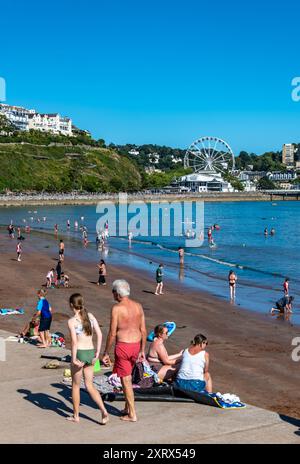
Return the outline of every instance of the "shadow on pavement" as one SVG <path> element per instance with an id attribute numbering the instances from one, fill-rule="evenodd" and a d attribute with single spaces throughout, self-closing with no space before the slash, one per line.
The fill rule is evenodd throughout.
<path id="1" fill-rule="evenodd" d="M 50 395 L 43 393 L 34 393 L 29 390 L 23 389 L 18 389 L 17 392 L 24 395 L 24 399 L 30 402 L 36 406 L 42 409 L 46 410 L 50 410 L 61 416 L 65 418 L 73 414 L 73 409 L 69 407 L 62 401 Z M 94 423 L 98 424 L 100 423 L 89 417 L 84 414 L 80 413 L 80 417 L 88 420 Z"/>
<path id="2" fill-rule="evenodd" d="M 292 417 L 280 414 L 279 417 L 284 421 L 290 424 L 296 426 L 294 427 L 298 427 L 298 430 L 294 432 L 297 436 L 300 436 L 300 419 L 292 418 Z"/>
<path id="3" fill-rule="evenodd" d="M 54 383 L 56 384 L 51 384 L 52 387 L 59 389 L 58 394 L 68 401 L 72 404 L 71 391 L 71 386 L 59 384 L 60 383 Z M 89 394 L 84 390 L 80 390 L 80 404 L 88 406 L 92 408 L 96 409 L 98 408 L 94 401 L 90 398 Z M 105 406 L 109 414 L 116 416 L 121 416 L 121 414 L 119 410 L 110 404 L 106 402 Z"/>

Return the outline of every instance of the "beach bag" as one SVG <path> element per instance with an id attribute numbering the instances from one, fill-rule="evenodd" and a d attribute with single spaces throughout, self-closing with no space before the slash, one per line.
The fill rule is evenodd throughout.
<path id="1" fill-rule="evenodd" d="M 148 374 L 145 370 L 144 366 L 142 362 L 137 362 L 134 367 L 132 373 L 132 383 L 139 386 L 141 388 L 149 388 L 153 386 L 155 382 L 154 376 Z"/>

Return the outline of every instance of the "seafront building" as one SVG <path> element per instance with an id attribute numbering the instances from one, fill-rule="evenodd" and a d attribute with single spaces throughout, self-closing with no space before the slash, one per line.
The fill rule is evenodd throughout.
<path id="1" fill-rule="evenodd" d="M 72 120 L 67 117 L 62 117 L 59 113 L 45 114 L 41 114 L 33 109 L 27 109 L 23 107 L 9 105 L 7 104 L 0 104 L 0 114 L 2 114 L 19 130 L 24 131 L 28 131 L 31 129 L 38 130 L 55 134 L 60 134 L 68 136 L 72 136 Z"/>
<path id="2" fill-rule="evenodd" d="M 213 171 L 207 170 L 183 176 L 178 179 L 173 181 L 170 186 L 171 190 L 175 191 L 176 190 L 182 192 L 199 192 L 197 193 L 206 192 L 233 192 L 234 190 L 231 184 L 223 179 L 221 173 Z"/>
<path id="3" fill-rule="evenodd" d="M 286 165 L 286 166 L 290 166 L 293 167 L 295 162 L 295 145 L 290 143 L 289 144 L 285 144 L 283 145 L 282 156 L 282 163 Z"/>

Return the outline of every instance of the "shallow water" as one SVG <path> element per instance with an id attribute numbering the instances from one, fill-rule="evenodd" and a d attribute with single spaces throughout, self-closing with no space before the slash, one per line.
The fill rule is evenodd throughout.
<path id="1" fill-rule="evenodd" d="M 171 236 L 145 236 L 135 237 L 130 248 L 126 238 L 110 237 L 109 248 L 101 254 L 108 263 L 129 265 L 138 269 L 143 269 L 155 274 L 157 263 L 162 262 L 165 266 L 165 284 L 170 279 L 177 281 L 179 285 L 187 285 L 208 291 L 221 298 L 228 299 L 228 289 L 227 276 L 230 269 L 234 269 L 238 276 L 237 295 L 235 304 L 257 311 L 266 313 L 275 302 L 283 295 L 282 286 L 285 275 L 290 278 L 290 294 L 295 296 L 294 314 L 290 318 L 290 323 L 300 324 L 300 269 L 299 265 L 300 249 L 299 239 L 300 223 L 300 202 L 291 201 L 279 201 L 275 203 L 260 202 L 205 203 L 204 214 L 204 245 L 198 248 L 185 247 L 185 267 L 181 270 L 178 264 L 178 246 L 185 243 L 184 237 L 172 236 L 175 227 L 171 227 Z M 77 258 L 95 261 L 100 258 L 95 246 L 95 235 L 96 223 L 99 217 L 95 206 L 71 206 L 18 207 L 0 208 L 0 224 L 7 225 L 11 221 L 22 226 L 28 224 L 33 228 L 53 233 L 54 223 L 59 224 L 59 234 L 65 234 L 67 253 L 75 253 Z M 80 243 L 82 232 L 74 230 L 74 220 L 88 228 L 90 243 L 86 249 Z M 213 249 L 209 248 L 206 237 L 207 227 L 215 223 L 220 224 L 220 230 L 213 233 L 214 240 L 217 246 Z M 273 226 L 276 232 L 274 236 L 264 236 L 265 226 L 270 230 Z M 188 221 L 195 221 L 195 204 L 192 216 Z M 67 231 L 67 218 L 71 223 L 71 230 Z M 187 216 L 182 212 L 182 220 L 187 222 Z M 146 219 L 145 213 L 140 215 L 142 221 Z M 113 224 L 109 223 L 111 232 Z M 193 226 L 185 224 L 188 229 Z M 121 225 L 126 225 L 122 219 Z M 192 242 L 186 241 L 187 246 Z"/>

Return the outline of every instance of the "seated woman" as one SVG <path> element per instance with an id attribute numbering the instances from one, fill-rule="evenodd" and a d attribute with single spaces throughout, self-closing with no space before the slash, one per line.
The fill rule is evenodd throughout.
<path id="1" fill-rule="evenodd" d="M 202 391 L 204 390 L 209 393 L 212 393 L 212 380 L 208 370 L 209 366 L 209 355 L 205 350 L 208 343 L 207 338 L 201 334 L 197 334 L 189 347 L 183 353 L 181 365 L 176 377 L 175 384 L 177 387 L 185 390 L 198 391 Z"/>
<path id="2" fill-rule="evenodd" d="M 18 335 L 23 338 L 26 337 L 39 336 L 39 320 L 33 317 L 22 329 L 19 333 Z"/>
<path id="3" fill-rule="evenodd" d="M 168 337 L 168 328 L 163 325 L 157 325 L 154 330 L 155 337 L 149 348 L 147 359 L 149 363 L 152 370 L 156 372 L 158 376 L 162 381 L 170 379 L 175 376 L 179 368 L 181 362 L 182 356 L 182 352 L 169 356 L 165 347 L 164 344 Z"/>

